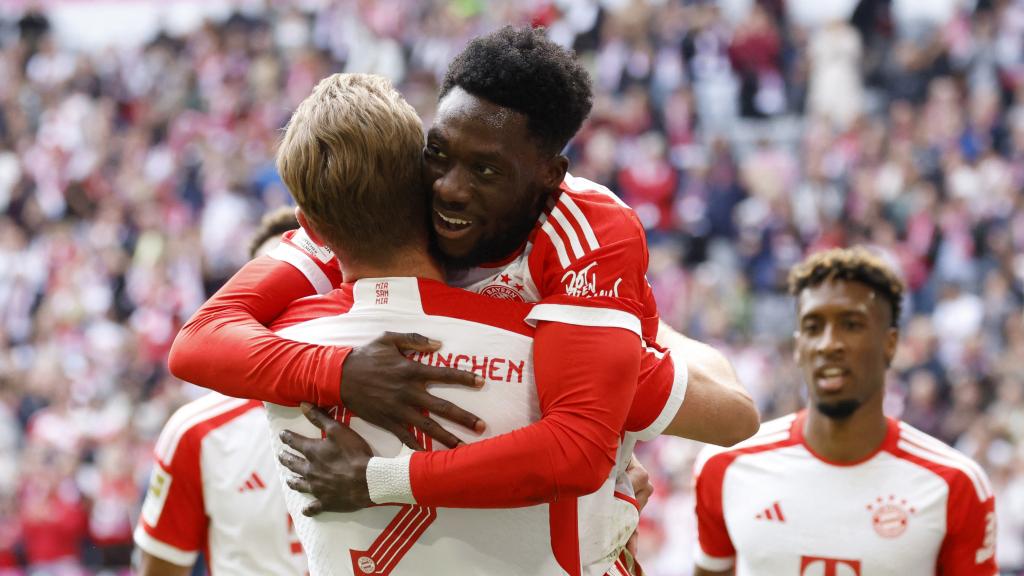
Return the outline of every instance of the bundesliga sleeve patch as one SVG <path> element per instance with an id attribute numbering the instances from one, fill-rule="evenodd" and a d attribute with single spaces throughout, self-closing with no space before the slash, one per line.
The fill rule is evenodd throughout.
<path id="1" fill-rule="evenodd" d="M 158 464 L 155 464 L 144 504 L 142 508 L 141 514 L 144 521 L 148 526 L 155 527 L 158 522 L 167 499 L 173 477 Z"/>

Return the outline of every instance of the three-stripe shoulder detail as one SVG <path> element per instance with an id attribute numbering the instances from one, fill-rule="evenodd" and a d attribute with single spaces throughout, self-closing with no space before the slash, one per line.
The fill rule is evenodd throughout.
<path id="1" fill-rule="evenodd" d="M 942 442 L 920 431 L 905 423 L 899 422 L 900 437 L 897 443 L 897 447 L 909 454 L 938 466 L 959 471 L 970 481 L 980 501 L 984 502 L 993 496 L 993 489 L 987 476 L 978 464 L 965 455 Z"/>
<path id="2" fill-rule="evenodd" d="M 169 420 L 161 433 L 154 450 L 156 456 L 164 463 L 170 463 L 173 459 L 176 451 L 182 440 L 188 432 L 200 424 L 249 404 L 249 400 L 233 398 L 214 393 L 203 397 L 181 407 Z"/>
<path id="3" fill-rule="evenodd" d="M 553 244 L 560 263 L 564 269 L 601 246 L 594 229 L 587 217 L 569 193 L 563 192 L 555 206 L 540 227 Z"/>

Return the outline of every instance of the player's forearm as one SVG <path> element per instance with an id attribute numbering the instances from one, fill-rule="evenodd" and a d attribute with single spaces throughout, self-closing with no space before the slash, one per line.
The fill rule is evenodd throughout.
<path id="1" fill-rule="evenodd" d="M 304 276 L 288 264 L 264 256 L 249 262 L 216 293 L 183 327 L 175 339 L 168 360 L 170 370 L 177 377 L 231 396 L 288 404 L 307 401 L 322 405 L 337 405 L 342 364 L 349 350 L 294 342 L 279 337 L 265 327 L 294 300 L 314 294 L 312 288 Z"/>
<path id="2" fill-rule="evenodd" d="M 639 337 L 625 330 L 570 327 L 566 325 L 542 322 L 535 339 L 535 370 L 542 413 L 541 421 L 521 429 L 486 440 L 447 451 L 415 454 L 408 462 L 408 487 L 417 504 L 432 506 L 475 508 L 521 507 L 589 494 L 601 486 L 614 466 L 620 432 L 630 405 L 639 371 Z M 384 464 L 375 458 L 370 467 Z M 377 503 L 391 500 L 374 497 Z"/>
<path id="3" fill-rule="evenodd" d="M 566 418 L 559 422 L 544 422 L 492 439 L 441 452 L 415 454 L 410 463 L 410 485 L 415 501 L 421 505 L 464 508 L 507 508 L 527 506 L 585 495 L 598 489 L 608 477 L 615 461 L 615 433 L 606 434 L 602 440 L 583 437 L 589 427 L 577 419 Z"/>
<path id="4" fill-rule="evenodd" d="M 322 393 L 330 388 L 316 385 L 317 379 L 327 378 L 334 382 L 340 382 L 342 364 L 350 349 L 308 344 L 284 340 L 270 333 L 237 324 L 216 330 L 194 332 L 193 337 L 176 339 L 169 362 L 175 376 L 232 397 L 253 399 L 285 405 L 296 405 L 304 401 L 323 406 L 333 406 L 340 404 L 337 391 L 332 395 Z M 239 345 L 240 340 L 245 342 L 244 346 Z"/>
<path id="5" fill-rule="evenodd" d="M 757 431 L 759 424 L 759 413 L 751 397 L 739 381 L 734 369 L 722 353 L 708 345 L 686 337 L 662 323 L 659 330 L 658 343 L 671 350 L 676 362 L 685 362 L 688 370 L 688 382 L 686 395 L 682 405 L 664 433 L 722 446 L 730 446 L 751 436 Z"/>

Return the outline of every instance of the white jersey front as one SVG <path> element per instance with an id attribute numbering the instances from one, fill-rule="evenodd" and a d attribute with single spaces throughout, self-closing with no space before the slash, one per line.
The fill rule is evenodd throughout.
<path id="1" fill-rule="evenodd" d="M 512 509 L 461 509 L 398 505 L 376 506 L 352 513 L 323 513 L 311 519 L 300 514 L 310 497 L 285 487 L 287 504 L 315 576 L 343 574 L 553 575 L 565 573 L 556 559 L 557 548 L 578 551 L 583 574 L 601 574 L 611 566 L 637 521 L 636 507 L 614 495 L 616 468 L 598 491 L 579 500 Z M 423 362 L 484 373 L 486 382 L 482 391 L 453 386 L 432 389 L 439 396 L 481 417 L 488 425 L 482 435 L 445 421 L 445 425 L 469 442 L 504 434 L 540 419 L 537 389 L 533 377 L 532 330 L 526 322 L 533 305 L 510 301 L 499 301 L 434 282 L 409 278 L 363 279 L 323 297 L 313 297 L 297 302 L 274 327 L 281 336 L 298 341 L 357 346 L 378 337 L 383 331 L 414 332 L 445 342 L 442 350 L 418 359 Z M 338 416 L 369 442 L 376 456 L 395 457 L 404 450 L 394 435 L 345 413 Z M 314 438 L 320 433 L 295 408 L 267 405 L 276 450 L 286 449 L 276 437 L 284 428 Z"/>
<path id="2" fill-rule="evenodd" d="M 180 408 L 165 425 L 155 448 L 155 464 L 149 488 L 134 536 L 137 545 L 149 554 L 176 565 L 192 566 L 201 550 L 205 554 L 211 576 L 300 575 L 305 573 L 305 558 L 286 509 L 277 476 L 276 458 L 272 452 L 265 412 L 261 403 L 211 393 Z"/>
<path id="3" fill-rule="evenodd" d="M 814 454 L 803 440 L 804 412 L 763 424 L 757 436 L 730 449 L 706 449 L 699 458 L 696 474 L 696 506 L 699 536 L 698 565 L 708 570 L 725 570 L 734 565 L 737 576 L 769 575 L 774 576 L 992 576 L 997 573 L 995 562 L 995 517 L 992 490 L 986 475 L 974 462 L 944 444 L 903 423 L 890 419 L 888 434 L 879 450 L 861 462 L 849 464 L 831 463 Z"/>

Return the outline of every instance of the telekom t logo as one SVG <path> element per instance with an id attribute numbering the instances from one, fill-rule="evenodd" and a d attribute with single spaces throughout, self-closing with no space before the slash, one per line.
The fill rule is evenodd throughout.
<path id="1" fill-rule="evenodd" d="M 832 558 L 802 556 L 801 561 L 800 576 L 861 576 L 861 562 L 857 560 L 838 559 Z"/>

